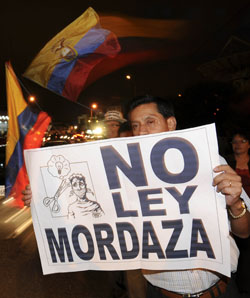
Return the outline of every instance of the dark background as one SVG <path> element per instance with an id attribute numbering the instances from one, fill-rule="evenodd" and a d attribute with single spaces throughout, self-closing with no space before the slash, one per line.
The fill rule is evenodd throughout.
<path id="1" fill-rule="evenodd" d="M 152 1 L 69 1 L 19 1 L 15 0 L 1 3 L 0 24 L 2 29 L 0 67 L 1 95 L 0 110 L 6 111 L 5 78 L 4 62 L 10 60 L 16 73 L 30 93 L 36 94 L 40 107 L 51 115 L 54 121 L 75 121 L 77 116 L 88 111 L 90 103 L 94 101 L 99 102 L 99 108 L 104 110 L 110 105 L 120 104 L 123 106 L 134 94 L 134 87 L 131 83 L 136 85 L 136 95 L 147 93 L 160 96 L 173 98 L 177 109 L 177 115 L 180 128 L 215 122 L 224 135 L 228 127 L 241 126 L 249 126 L 250 105 L 248 97 L 245 93 L 238 94 L 230 81 L 224 82 L 216 82 L 213 77 L 206 78 L 198 69 L 203 64 L 218 58 L 229 39 L 234 36 L 245 42 L 246 49 L 250 40 L 250 0 L 232 1 L 204 1 L 194 0 L 170 1 L 166 0 Z M 99 15 L 120 15 L 145 18 L 171 20 L 174 25 L 185 21 L 184 31 L 173 39 L 168 40 L 169 48 L 169 56 L 153 63 L 145 61 L 140 64 L 129 65 L 102 78 L 86 88 L 81 94 L 77 103 L 73 103 L 42 88 L 22 77 L 22 74 L 35 56 L 50 39 L 84 12 L 91 5 Z M 134 79 L 133 83 L 125 80 L 125 74 L 130 73 Z M 236 51 L 242 50 L 240 45 Z M 168 28 L 171 32 L 171 23 Z M 179 92 L 182 96 L 178 97 Z"/>

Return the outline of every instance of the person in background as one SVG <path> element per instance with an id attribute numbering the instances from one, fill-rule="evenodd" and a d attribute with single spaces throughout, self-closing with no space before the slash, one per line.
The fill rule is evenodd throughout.
<path id="1" fill-rule="evenodd" d="M 110 110 L 105 113 L 104 118 L 104 123 L 106 131 L 105 136 L 107 139 L 120 137 L 119 136 L 119 130 L 121 126 L 122 125 L 127 122 L 127 120 L 123 118 L 123 116 L 121 112 L 117 110 Z M 126 282 L 124 271 L 107 271 L 106 274 L 107 279 L 110 280 L 110 284 L 112 284 L 113 288 L 113 297 L 111 298 L 128 298 Z"/>
<path id="2" fill-rule="evenodd" d="M 248 196 L 250 196 L 250 153 L 249 155 L 250 147 L 250 137 L 248 133 L 243 130 L 239 130 L 233 134 L 231 145 L 232 143 L 232 146 L 233 154 L 226 157 L 226 159 L 228 163 L 237 173 L 242 179 L 242 184 L 245 191 L 247 192 Z"/>
<path id="3" fill-rule="evenodd" d="M 121 125 L 122 124 L 126 122 L 127 120 L 123 118 L 123 116 L 121 112 L 116 110 L 110 110 L 106 112 L 104 116 L 104 123 L 106 131 L 106 135 L 105 133 L 106 138 L 114 138 L 119 137 L 119 136 L 118 132 Z"/>
<path id="4" fill-rule="evenodd" d="M 122 123 L 119 128 L 118 133 L 119 137 L 127 137 L 132 136 L 132 133 L 131 128 L 129 124 L 129 122 L 125 121 L 127 122 Z"/>
<path id="5" fill-rule="evenodd" d="M 234 298 L 241 297 L 235 282 L 233 272 L 230 280 L 217 273 L 203 269 L 193 269 L 195 270 L 169 271 L 142 270 L 143 274 L 147 281 L 147 298 L 180 297 L 229 297 Z M 239 175 L 227 164 L 223 158 L 220 158 L 221 162 L 213 171 L 217 174 L 212 182 L 217 191 L 224 194 L 229 214 L 229 219 L 232 233 L 240 237 L 245 238 L 249 236 L 250 232 L 250 214 L 248 210 L 250 209 L 250 200 L 246 194 L 242 189 L 241 179 Z M 132 132 L 134 136 L 145 135 L 175 130 L 177 123 L 174 112 L 173 106 L 171 102 L 157 97 L 147 95 L 134 98 L 128 105 L 128 118 L 131 124 Z M 231 271 L 235 272 L 237 268 L 238 249 L 233 238 L 229 235 L 231 247 Z"/>
<path id="6" fill-rule="evenodd" d="M 227 162 L 238 174 L 242 179 L 242 184 L 244 189 L 250 197 L 250 153 L 249 155 L 250 147 L 250 138 L 249 133 L 242 129 L 240 129 L 234 132 L 231 143 L 232 147 L 233 154 L 226 157 Z M 236 281 L 239 287 L 240 292 L 242 293 L 243 297 L 250 297 L 249 269 L 250 267 L 250 237 L 244 239 L 234 236 L 235 239 L 240 251 L 240 253 L 237 271 L 236 277 Z"/>

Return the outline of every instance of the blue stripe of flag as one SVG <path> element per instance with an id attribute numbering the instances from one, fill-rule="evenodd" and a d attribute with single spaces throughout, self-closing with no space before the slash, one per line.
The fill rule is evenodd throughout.
<path id="1" fill-rule="evenodd" d="M 5 180 L 6 188 L 6 197 L 8 196 L 11 190 L 11 189 L 15 182 L 19 171 L 22 167 L 24 162 L 23 153 L 23 148 L 24 140 L 27 134 L 34 125 L 36 122 L 38 115 L 32 112 L 29 107 L 26 107 L 23 112 L 19 115 L 17 119 L 20 133 L 20 137 L 16 145 L 12 155 L 9 160 L 8 164 L 6 166 L 6 182 Z"/>
<path id="2" fill-rule="evenodd" d="M 103 43 L 108 35 L 109 35 L 110 31 L 100 28 L 93 28 L 88 31 L 80 41 L 76 44 L 74 48 L 77 52 L 77 58 L 71 61 L 67 61 L 63 59 L 58 63 L 52 73 L 47 85 L 47 88 L 57 93 L 62 94 L 66 81 L 70 73 L 74 67 L 76 62 L 78 58 L 81 58 L 87 55 L 94 53 L 97 48 Z"/>

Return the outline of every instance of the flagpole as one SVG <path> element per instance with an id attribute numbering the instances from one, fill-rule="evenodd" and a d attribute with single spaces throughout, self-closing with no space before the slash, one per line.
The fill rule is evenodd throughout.
<path id="1" fill-rule="evenodd" d="M 21 80 L 21 78 L 20 80 L 17 76 L 17 78 L 20 84 L 29 96 L 31 96 L 31 94 L 27 88 L 25 86 Z M 40 111 L 42 111 L 42 109 L 38 103 L 36 99 L 35 101 L 35 105 L 36 104 Z"/>
<path id="2" fill-rule="evenodd" d="M 46 89 L 48 90 L 52 93 L 55 94 L 63 99 L 68 100 L 66 101 L 71 101 L 71 102 L 80 106 L 86 109 L 91 110 L 91 108 L 89 108 L 89 107 L 82 104 L 76 101 L 69 100 L 68 98 L 64 97 L 61 95 L 57 93 L 50 89 Z M 18 80 L 21 84 L 23 88 L 24 88 L 28 95 L 32 95 L 31 94 L 28 90 L 24 85 L 22 81 L 18 78 Z M 34 82 L 34 81 L 27 77 L 27 79 L 33 82 Z M 36 103 L 38 106 L 41 111 L 41 107 Z"/>
<path id="3" fill-rule="evenodd" d="M 16 77 L 18 81 L 22 87 L 29 96 L 31 95 L 31 93 L 24 84 L 21 80 L 17 75 L 16 73 Z M 91 108 L 89 108 L 89 107 L 82 104 L 78 102 L 72 101 L 74 103 L 86 109 L 91 110 Z M 59 94 L 52 91 L 53 90 L 47 89 L 50 91 L 53 93 L 54 93 L 58 96 L 59 96 L 64 99 L 68 100 L 68 99 Z M 42 110 L 42 109 L 38 103 L 37 102 L 36 100 L 35 103 L 39 109 L 41 112 Z M 8 68 L 8 65 L 7 66 Z"/>

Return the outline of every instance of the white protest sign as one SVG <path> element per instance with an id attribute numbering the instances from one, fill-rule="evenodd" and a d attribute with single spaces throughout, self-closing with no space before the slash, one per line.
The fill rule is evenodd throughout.
<path id="1" fill-rule="evenodd" d="M 212 187 L 213 168 L 219 164 L 218 146 L 214 124 L 196 128 L 136 137 L 120 138 L 86 143 L 26 150 L 25 159 L 32 190 L 32 217 L 44 274 L 85 270 L 124 270 L 141 268 L 155 270 L 179 270 L 197 268 L 205 268 L 230 276 L 230 251 L 229 234 L 225 198 Z"/>

